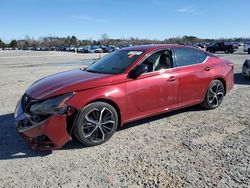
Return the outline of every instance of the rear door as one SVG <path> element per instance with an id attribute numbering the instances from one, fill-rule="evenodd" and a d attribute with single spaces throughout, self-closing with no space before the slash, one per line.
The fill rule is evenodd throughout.
<path id="1" fill-rule="evenodd" d="M 201 102 L 203 99 L 209 84 L 213 80 L 214 71 L 212 66 L 212 62 L 208 62 L 210 61 L 206 53 L 202 51 L 191 48 L 174 48 L 175 60 L 175 65 L 177 68 L 179 75 L 178 102 L 180 106 L 184 106 Z"/>

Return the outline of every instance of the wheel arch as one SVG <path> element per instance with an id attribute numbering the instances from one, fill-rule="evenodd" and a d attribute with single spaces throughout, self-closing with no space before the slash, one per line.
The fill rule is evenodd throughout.
<path id="1" fill-rule="evenodd" d="M 218 80 L 222 82 L 224 87 L 224 97 L 227 93 L 225 92 L 227 92 L 227 88 L 225 79 L 221 77 L 217 77 L 213 80 Z"/>
<path id="2" fill-rule="evenodd" d="M 96 99 L 89 102 L 85 105 L 85 106 L 94 102 L 104 102 L 109 104 L 114 107 L 118 115 L 118 127 L 121 127 L 122 125 L 122 123 L 121 112 L 119 107 L 113 100 L 102 98 L 98 99 Z"/>

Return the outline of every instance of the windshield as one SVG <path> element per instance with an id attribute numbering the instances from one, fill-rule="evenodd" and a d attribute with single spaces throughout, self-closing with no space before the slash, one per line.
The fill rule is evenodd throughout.
<path id="1" fill-rule="evenodd" d="M 105 56 L 101 59 L 97 61 L 93 64 L 89 66 L 86 70 L 89 72 L 101 73 L 108 74 L 119 74 L 123 72 L 135 61 L 140 57 L 143 52 L 144 51 L 137 51 L 123 50 L 119 50 L 114 52 L 113 52 Z"/>

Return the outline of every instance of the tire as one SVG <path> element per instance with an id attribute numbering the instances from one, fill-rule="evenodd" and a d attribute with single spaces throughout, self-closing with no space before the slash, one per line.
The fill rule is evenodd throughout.
<path id="1" fill-rule="evenodd" d="M 230 52 L 227 50 L 223 51 L 227 54 Z"/>
<path id="2" fill-rule="evenodd" d="M 219 80 L 213 80 L 209 85 L 209 86 L 207 90 L 205 98 L 202 104 L 203 107 L 209 110 L 214 109 L 218 107 L 219 107 L 223 100 L 225 92 L 225 88 L 223 83 Z"/>
<path id="3" fill-rule="evenodd" d="M 250 54 L 250 47 L 248 50 L 248 54 Z"/>
<path id="4" fill-rule="evenodd" d="M 74 133 L 77 139 L 86 146 L 94 146 L 99 145 L 105 142 L 110 139 L 115 132 L 118 126 L 119 120 L 117 112 L 113 106 L 107 103 L 103 102 L 93 102 L 84 107 L 80 112 L 74 129 Z"/>

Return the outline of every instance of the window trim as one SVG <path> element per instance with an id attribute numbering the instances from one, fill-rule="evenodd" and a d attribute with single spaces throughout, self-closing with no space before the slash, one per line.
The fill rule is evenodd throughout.
<path id="1" fill-rule="evenodd" d="M 189 48 L 178 48 L 174 47 L 176 48 L 166 48 L 158 49 L 145 55 L 138 63 L 135 67 L 128 72 L 127 75 L 129 75 L 132 70 L 133 70 L 145 60 L 151 55 L 160 51 L 169 50 L 172 54 L 173 67 L 172 68 L 164 69 L 152 72 L 144 73 L 137 78 L 137 79 L 141 79 L 154 76 L 159 75 L 163 73 L 165 73 L 165 71 L 172 71 L 177 69 L 177 70 L 181 68 L 186 67 L 198 66 L 206 63 L 206 61 L 211 57 L 207 52 L 203 52 L 206 54 L 206 57 L 202 63 L 189 65 L 178 67 L 176 65 L 177 58 L 176 57 L 175 49 L 191 49 Z M 201 51 L 199 50 L 198 50 L 196 51 Z M 195 48 L 194 50 L 196 50 Z M 129 79 L 129 76 L 128 77 Z"/>

